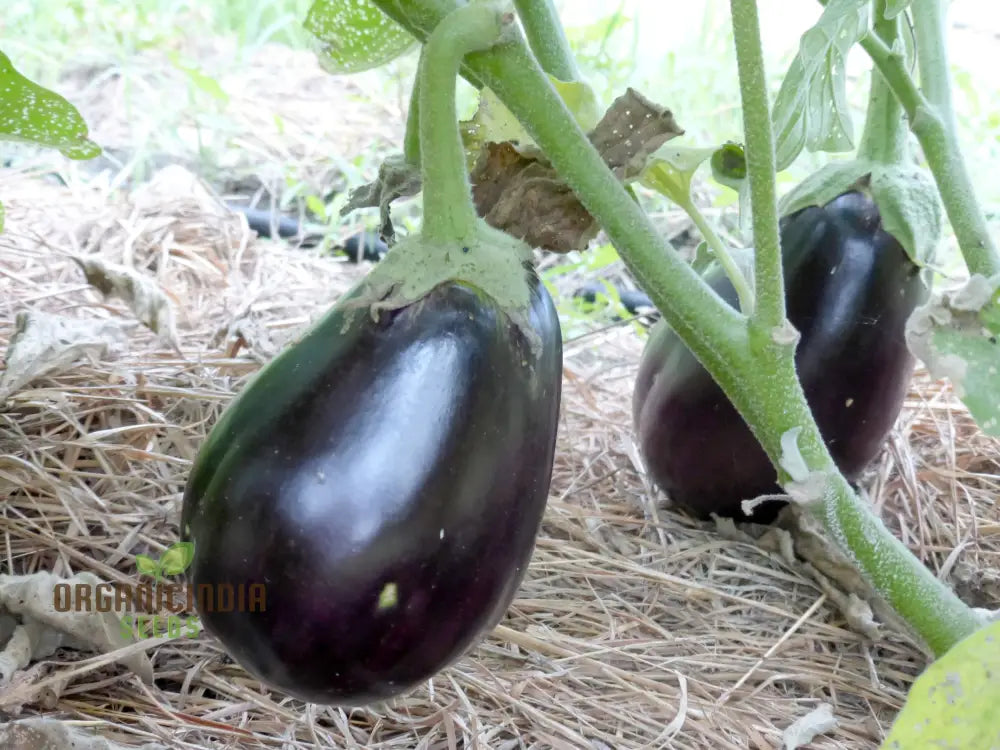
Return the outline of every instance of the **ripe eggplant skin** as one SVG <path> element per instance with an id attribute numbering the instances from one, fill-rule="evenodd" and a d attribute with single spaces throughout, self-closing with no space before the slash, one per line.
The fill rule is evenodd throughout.
<path id="1" fill-rule="evenodd" d="M 783 218 L 780 226 L 788 318 L 802 335 L 796 349 L 796 366 L 808 402 L 837 467 L 852 483 L 878 454 L 898 415 L 916 364 L 905 343 L 906 318 L 930 295 L 928 287 L 898 241 L 882 229 L 880 215 L 874 202 L 862 192 L 848 191 L 822 207 L 812 206 Z M 769 524 L 785 504 L 781 501 L 765 501 L 748 517 L 741 509 L 742 500 L 781 492 L 776 473 L 761 446 L 722 390 L 675 333 L 663 321 L 653 328 L 642 356 L 633 395 L 633 418 L 641 454 L 649 474 L 675 504 L 701 519 L 711 514 Z M 737 307 L 737 296 L 727 277 L 718 269 L 706 280 L 732 307 Z"/>
<path id="2" fill-rule="evenodd" d="M 198 609 L 204 625 L 242 666 L 266 683 L 306 702 L 356 706 L 394 697 L 451 664 L 503 617 L 525 574 L 546 505 L 553 464 L 561 396 L 562 346 L 558 315 L 549 294 L 530 268 L 524 274 L 533 294 L 529 325 L 543 345 L 536 349 L 488 296 L 460 283 L 446 282 L 409 307 L 380 314 L 376 323 L 364 308 L 347 324 L 340 303 L 307 334 L 268 365 L 236 398 L 211 432 L 190 474 L 182 510 L 182 536 L 195 543 L 195 556 L 189 573 L 193 584 L 265 584 L 265 611 L 223 612 Z"/>

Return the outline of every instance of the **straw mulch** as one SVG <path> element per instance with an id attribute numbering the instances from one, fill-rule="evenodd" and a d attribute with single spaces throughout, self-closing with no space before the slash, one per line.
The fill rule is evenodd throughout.
<path id="1" fill-rule="evenodd" d="M 619 324 L 566 341 L 562 422 L 548 511 L 529 572 L 505 621 L 462 660 L 410 694 L 387 705 L 350 711 L 302 704 L 269 689 L 239 669 L 210 636 L 150 639 L 146 646 L 156 674 L 152 685 L 107 658 L 63 648 L 0 688 L 0 720 L 40 715 L 58 718 L 129 747 L 212 748 L 557 748 L 569 750 L 651 748 L 781 748 L 783 730 L 824 703 L 838 722 L 806 748 L 877 748 L 926 658 L 915 643 L 890 631 L 877 643 L 855 632 L 816 582 L 788 560 L 669 509 L 643 476 L 632 440 L 629 399 L 642 339 L 634 327 Z M 30 174 L 0 173 L 8 224 L 0 239 L 0 346 L 7 347 L 17 313 L 32 310 L 126 325 L 127 342 L 109 355 L 31 381 L 0 408 L 0 531 L 3 572 L 51 571 L 64 577 L 88 570 L 106 581 L 137 582 L 136 554 L 158 555 L 177 538 L 180 501 L 188 469 L 201 440 L 227 402 L 265 360 L 325 309 L 367 269 L 255 238 L 238 218 L 197 192 L 109 194 L 75 183 L 61 188 Z M 881 515 L 921 559 L 979 606 L 1000 607 L 1000 444 L 982 435 L 946 385 L 919 376 L 894 432 L 865 482 Z M 156 281 L 172 304 L 173 330 L 160 337 L 138 323 L 127 305 L 90 287 L 70 253 L 129 265 Z M 33 680 L 57 687 L 26 700 Z M 73 669 L 67 685 L 55 677 Z"/>

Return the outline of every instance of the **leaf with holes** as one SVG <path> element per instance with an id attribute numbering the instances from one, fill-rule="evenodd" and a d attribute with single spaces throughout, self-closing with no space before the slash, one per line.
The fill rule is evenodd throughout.
<path id="1" fill-rule="evenodd" d="M 316 0 L 308 11 L 304 27 L 318 39 L 322 46 L 318 56 L 322 68 L 331 74 L 350 74 L 377 68 L 390 62 L 416 46 L 417 40 L 398 24 L 387 16 L 370 0 Z"/>
<path id="2" fill-rule="evenodd" d="M 8 57 L 0 51 L 0 140 L 25 142 L 58 149 L 68 158 L 80 160 L 93 158 L 101 154 L 101 148 L 87 138 L 88 127 L 77 109 L 63 97 L 27 79 L 16 70 Z"/>
<path id="3" fill-rule="evenodd" d="M 896 718 L 881 750 L 923 750 L 927 748 L 993 750 L 1000 748 L 1000 621 L 996 621 L 966 637 L 928 667 L 913 683 L 905 705 Z"/>
<path id="4" fill-rule="evenodd" d="M 776 143 L 777 169 L 782 170 L 791 165 L 802 150 L 834 152 L 847 151 L 853 148 L 853 125 L 847 104 L 845 63 L 849 50 L 869 31 L 871 20 L 870 0 L 830 0 L 817 23 L 802 35 L 799 50 L 789 67 L 774 104 L 773 121 Z"/>

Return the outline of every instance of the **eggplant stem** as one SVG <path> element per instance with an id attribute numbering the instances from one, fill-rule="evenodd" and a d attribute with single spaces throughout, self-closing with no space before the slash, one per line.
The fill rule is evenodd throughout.
<path id="1" fill-rule="evenodd" d="M 773 131 L 761 42 L 759 17 L 756 0 L 731 0 L 730 6 L 742 104 L 745 145 L 752 211 L 752 225 L 754 248 L 755 308 L 753 318 L 755 326 L 767 331 L 777 330 L 786 319 L 785 299 L 778 217 L 776 179 L 776 161 Z"/>
<path id="2" fill-rule="evenodd" d="M 544 70 L 559 80 L 564 82 L 579 81 L 581 77 L 564 31 L 556 8 L 551 0 L 514 0 L 514 4 L 523 26 L 531 49 Z"/>
<path id="3" fill-rule="evenodd" d="M 885 78 L 877 67 L 873 65 L 866 117 L 858 152 L 860 158 L 885 164 L 901 164 L 908 155 L 908 133 L 902 107 Z M 875 32 L 886 45 L 892 48 L 899 36 L 900 20 L 898 16 L 891 20 L 884 19 L 885 0 L 879 0 L 875 7 Z"/>
<path id="4" fill-rule="evenodd" d="M 936 27 L 944 24 L 944 15 L 940 0 L 913 0 L 912 9 L 917 40 L 917 55 L 923 88 L 934 100 L 927 98 L 906 69 L 904 60 L 875 33 L 870 33 L 861 40 L 861 45 L 870 56 L 903 108 L 912 131 L 921 145 L 926 162 L 936 181 L 941 199 L 969 271 L 989 278 L 1000 272 L 1000 253 L 990 233 L 957 139 L 954 117 L 951 113 L 950 86 L 940 80 L 949 76 L 942 29 Z"/>
<path id="5" fill-rule="evenodd" d="M 486 49 L 499 41 L 505 24 L 504 2 L 473 2 L 456 9 L 445 16 L 429 35 L 422 51 L 417 82 L 416 100 L 418 104 L 419 139 L 423 192 L 423 222 L 422 233 L 427 239 L 444 242 L 462 242 L 474 236 L 479 219 L 474 205 L 463 146 L 457 123 L 456 92 L 457 77 L 464 55 Z"/>
<path id="6" fill-rule="evenodd" d="M 420 59 L 417 75 L 415 75 L 408 107 L 406 126 L 404 136 L 404 158 L 407 164 L 419 168 L 421 163 L 420 140 L 420 109 L 419 105 L 420 95 L 420 71 L 423 64 L 424 48 L 421 48 Z"/>

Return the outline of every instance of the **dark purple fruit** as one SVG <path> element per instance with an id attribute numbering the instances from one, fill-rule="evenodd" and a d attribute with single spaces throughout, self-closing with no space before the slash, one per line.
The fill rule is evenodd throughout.
<path id="1" fill-rule="evenodd" d="M 376 323 L 364 308 L 345 326 L 344 304 L 339 304 L 300 340 L 267 365 L 235 399 L 212 430 L 195 463 L 184 496 L 182 536 L 196 545 L 190 573 L 193 585 L 265 586 L 266 610 L 222 612 L 199 606 L 202 622 L 238 662 L 268 684 L 306 701 L 355 706 L 392 697 L 423 682 L 458 658 L 503 617 L 525 573 L 545 509 L 552 470 L 561 394 L 562 348 L 558 315 L 544 286 L 528 268 L 524 276 L 533 293 L 530 326 L 542 344 L 536 350 L 489 296 L 459 283 L 443 284 L 409 307 L 380 314 Z"/>
<path id="2" fill-rule="evenodd" d="M 796 350 L 797 370 L 816 422 L 839 469 L 852 482 L 878 454 L 901 409 L 915 365 L 904 338 L 905 320 L 928 297 L 928 287 L 898 241 L 882 229 L 878 208 L 867 195 L 855 191 L 844 193 L 823 207 L 808 207 L 781 220 L 781 237 L 788 318 L 802 335 Z M 675 504 L 704 519 L 711 513 L 746 520 L 740 502 L 762 495 L 780 493 L 775 470 L 751 431 L 714 380 L 672 330 L 663 321 L 653 328 L 641 360 L 634 391 L 633 414 L 640 450 L 649 473 Z M 709 278 L 711 286 L 735 308 L 738 296 L 725 275 L 717 269 Z M 758 506 L 750 520 L 767 524 L 785 503 L 770 501 Z"/>

